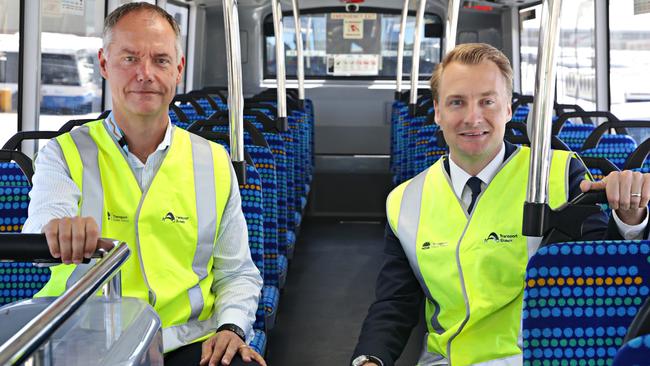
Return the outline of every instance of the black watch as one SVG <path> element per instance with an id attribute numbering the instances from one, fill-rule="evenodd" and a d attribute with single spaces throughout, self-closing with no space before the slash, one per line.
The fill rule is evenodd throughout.
<path id="1" fill-rule="evenodd" d="M 241 340 L 245 342 L 246 341 L 246 337 L 244 331 L 238 326 L 234 324 L 230 323 L 228 323 L 221 325 L 217 330 L 217 332 L 224 331 L 222 330 L 227 330 L 235 333 Z"/>

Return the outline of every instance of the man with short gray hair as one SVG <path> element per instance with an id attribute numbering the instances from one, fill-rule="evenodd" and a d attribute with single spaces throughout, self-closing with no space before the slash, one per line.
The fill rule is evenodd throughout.
<path id="1" fill-rule="evenodd" d="M 106 119 L 88 123 L 49 142 L 37 157 L 28 218 L 23 232 L 44 232 L 52 255 L 62 260 L 63 264 L 51 267 L 52 278 L 36 296 L 58 296 L 90 267 L 80 262 L 95 251 L 98 237 L 109 237 L 128 243 L 132 255 L 121 268 L 123 295 L 138 298 L 151 304 L 162 320 L 165 365 L 266 364 L 261 356 L 248 346 L 254 334 L 252 329 L 262 284 L 261 276 L 251 258 L 237 181 L 227 153 L 223 147 L 171 125 L 167 110 L 182 76 L 185 60 L 181 53 L 178 25 L 162 8 L 145 3 L 130 3 L 120 7 L 107 17 L 104 32 L 104 46 L 98 54 L 101 71 L 111 90 L 113 111 Z"/>

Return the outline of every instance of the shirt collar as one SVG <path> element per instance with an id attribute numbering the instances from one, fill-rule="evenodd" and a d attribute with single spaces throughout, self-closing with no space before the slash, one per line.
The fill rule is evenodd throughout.
<path id="1" fill-rule="evenodd" d="M 111 136 L 118 143 L 124 136 L 123 132 L 115 121 L 113 113 L 111 112 L 104 121 L 106 128 Z M 157 147 L 156 151 L 160 151 L 164 150 L 169 147 L 171 143 L 171 139 L 172 125 L 170 120 L 168 116 L 168 120 L 166 128 L 165 134 L 161 143 Z M 128 145 L 125 143 L 120 145 L 124 151 L 128 154 L 129 152 Z"/>
<path id="2" fill-rule="evenodd" d="M 449 160 L 450 174 L 453 189 L 457 197 L 461 197 L 464 188 L 467 182 L 472 176 L 457 165 L 450 156 Z M 503 163 L 505 155 L 505 144 L 502 144 L 500 151 L 497 154 L 483 170 L 476 175 L 484 184 L 488 185 L 497 173 Z"/>

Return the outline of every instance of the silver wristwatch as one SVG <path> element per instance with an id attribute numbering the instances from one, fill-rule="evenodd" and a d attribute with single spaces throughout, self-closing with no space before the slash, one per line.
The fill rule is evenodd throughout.
<path id="1" fill-rule="evenodd" d="M 378 358 L 373 356 L 363 355 L 361 355 L 357 357 L 352 361 L 352 366 L 360 366 L 364 365 L 369 362 L 373 362 L 380 366 L 383 366 L 383 362 Z"/>

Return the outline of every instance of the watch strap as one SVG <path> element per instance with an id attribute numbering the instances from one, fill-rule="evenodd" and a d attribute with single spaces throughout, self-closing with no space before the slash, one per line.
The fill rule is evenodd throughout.
<path id="1" fill-rule="evenodd" d="M 242 328 L 241 328 L 235 324 L 229 323 L 227 323 L 222 325 L 217 329 L 217 333 L 221 331 L 226 330 L 230 331 L 234 333 L 241 339 L 245 342 L 246 341 L 246 337 L 244 332 Z"/>

